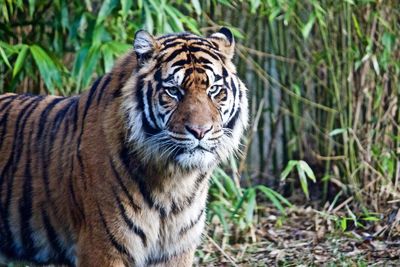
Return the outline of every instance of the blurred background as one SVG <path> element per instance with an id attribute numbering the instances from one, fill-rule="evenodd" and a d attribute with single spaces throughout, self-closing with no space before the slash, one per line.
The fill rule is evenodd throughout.
<path id="1" fill-rule="evenodd" d="M 274 227 L 284 225 L 291 211 L 311 207 L 315 214 L 320 214 L 321 224 L 331 222 L 330 230 L 346 231 L 366 226 L 372 221 L 384 221 L 383 214 L 397 211 L 400 200 L 400 109 L 400 2 L 396 0 L 245 0 L 238 1 L 218 0 L 167 1 L 163 0 L 79 0 L 28 0 L 0 0 L 0 92 L 69 95 L 78 94 L 85 90 L 95 78 L 109 71 L 118 57 L 132 49 L 133 36 L 138 29 L 145 29 L 154 34 L 188 31 L 201 35 L 208 35 L 227 25 L 234 33 L 237 45 L 234 59 L 240 76 L 249 89 L 251 125 L 243 141 L 243 154 L 238 158 L 233 158 L 214 173 L 209 202 L 208 219 L 210 229 L 206 239 L 216 252 L 216 257 L 204 247 L 198 251 L 199 262 L 211 262 L 220 256 L 230 263 L 236 264 L 238 258 L 224 252 L 229 245 L 260 242 L 264 239 L 265 219 Z"/>

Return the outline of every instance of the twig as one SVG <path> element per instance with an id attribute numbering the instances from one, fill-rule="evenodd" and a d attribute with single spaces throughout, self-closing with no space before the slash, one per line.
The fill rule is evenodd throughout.
<path id="1" fill-rule="evenodd" d="M 263 57 L 277 59 L 275 60 L 292 63 L 296 63 L 299 62 L 295 59 L 293 59 L 281 56 L 268 53 L 254 49 L 250 48 L 240 44 L 235 45 L 240 49 L 244 50 L 249 53 L 252 54 Z"/>
<path id="2" fill-rule="evenodd" d="M 233 266 L 238 267 L 238 266 L 232 258 L 233 257 L 231 257 L 227 254 L 225 252 L 209 235 L 206 235 L 207 238 L 211 243 L 212 244 L 218 249 L 225 258 L 229 260 L 230 264 L 231 262 Z"/>

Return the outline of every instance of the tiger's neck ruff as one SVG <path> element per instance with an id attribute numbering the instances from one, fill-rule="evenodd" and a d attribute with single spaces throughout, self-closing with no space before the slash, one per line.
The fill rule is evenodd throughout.
<path id="1" fill-rule="evenodd" d="M 243 131 L 247 125 L 248 109 L 245 87 L 238 77 L 231 61 L 234 49 L 233 37 L 229 29 L 224 28 L 206 38 L 187 33 L 166 35 L 156 38 L 141 30 L 135 36 L 134 51 L 118 61 L 112 71 L 96 81 L 89 91 L 79 96 L 65 98 L 49 96 L 29 96 L 9 94 L 0 97 L 0 259 L 29 261 L 39 264 L 58 263 L 73 266 L 190 266 L 204 227 L 206 202 L 209 177 L 214 167 L 237 151 Z"/>

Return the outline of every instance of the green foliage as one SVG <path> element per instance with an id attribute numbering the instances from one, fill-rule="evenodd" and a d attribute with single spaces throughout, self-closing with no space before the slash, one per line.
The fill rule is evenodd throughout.
<path id="1" fill-rule="evenodd" d="M 200 33 L 196 20 L 186 14 L 202 11 L 198 1 L 193 1 L 191 5 L 180 1 L 172 3 L 162 0 L 136 1 L 131 0 L 81 1 L 68 1 L 64 0 L 48 1 L 40 1 L 30 0 L 29 5 L 23 4 L 22 0 L 0 2 L 2 13 L 0 20 L 0 71 L 4 80 L 0 85 L 0 93 L 8 91 L 15 91 L 20 92 L 33 89 L 25 88 L 22 82 L 29 78 L 31 88 L 37 88 L 52 94 L 63 94 L 68 95 L 80 92 L 87 87 L 94 77 L 110 70 L 116 58 L 130 50 L 134 34 L 139 29 L 143 28 L 153 33 L 160 33 L 182 31 L 188 29 L 196 33 Z"/>
<path id="2" fill-rule="evenodd" d="M 301 160 L 297 161 L 298 160 L 290 160 L 287 165 L 285 169 L 282 171 L 281 176 L 281 180 L 284 181 L 293 170 L 296 169 L 300 182 L 303 191 L 307 198 L 308 199 L 309 199 L 309 195 L 308 184 L 307 178 L 313 181 L 314 182 L 316 182 L 316 179 L 314 173 L 310 167 L 305 161 Z"/>
<path id="3" fill-rule="evenodd" d="M 209 205 L 208 220 L 211 221 L 213 217 L 217 217 L 223 226 L 226 233 L 228 233 L 231 225 L 236 226 L 239 231 L 244 231 L 255 225 L 257 221 L 255 218 L 258 209 L 257 200 L 262 202 L 269 201 L 284 215 L 285 213 L 285 207 L 292 207 L 289 201 L 277 192 L 263 185 L 259 185 L 246 188 L 242 188 L 236 184 L 228 174 L 218 167 L 212 175 L 212 185 L 210 191 L 210 200 Z"/>

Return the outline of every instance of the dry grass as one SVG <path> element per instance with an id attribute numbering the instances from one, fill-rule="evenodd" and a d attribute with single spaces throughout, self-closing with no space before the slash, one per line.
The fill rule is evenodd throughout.
<path id="1" fill-rule="evenodd" d="M 270 207 L 265 207 L 260 211 L 257 225 L 246 233 L 237 234 L 233 228 L 230 236 L 223 234 L 222 226 L 217 223 L 211 223 L 208 228 L 208 235 L 198 252 L 196 266 L 398 266 L 400 262 L 400 212 L 398 208 L 389 209 L 385 214 L 377 214 L 376 217 L 382 217 L 379 221 L 368 222 L 362 221 L 363 227 L 350 225 L 343 231 L 338 221 L 344 214 L 340 212 L 332 213 L 318 211 L 312 208 L 294 207 L 288 210 L 287 215 L 283 217 Z M 255 242 L 251 242 L 252 231 L 256 238 Z"/>

